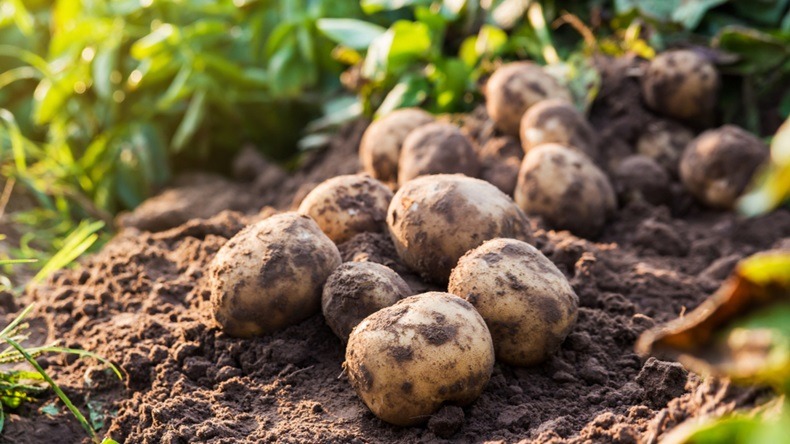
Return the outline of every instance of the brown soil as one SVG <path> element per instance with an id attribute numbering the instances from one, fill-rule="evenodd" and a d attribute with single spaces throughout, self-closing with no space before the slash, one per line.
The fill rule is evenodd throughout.
<path id="1" fill-rule="evenodd" d="M 38 302 L 31 319 L 49 339 L 101 354 L 121 366 L 125 380 L 117 381 L 97 362 L 64 355 L 38 358 L 77 405 L 105 422 L 99 433 L 127 443 L 246 442 L 471 442 L 490 441 L 652 443 L 685 419 L 756 405 L 770 395 L 765 390 L 736 388 L 725 381 L 687 373 L 680 365 L 636 356 L 633 343 L 641 332 L 695 307 L 719 285 L 738 260 L 757 251 L 790 244 L 790 212 L 784 209 L 754 220 L 702 209 L 674 184 L 671 205 L 653 206 L 637 199 L 625 204 L 595 242 L 544 229 L 535 219 L 536 245 L 570 280 L 580 299 L 579 322 L 555 356 L 535 368 L 517 368 L 498 363 L 482 396 L 468 408 L 444 407 L 424 427 L 398 428 L 376 419 L 355 395 L 342 371 L 344 347 L 319 315 L 273 335 L 255 339 L 233 339 L 220 332 L 211 319 L 205 269 L 218 249 L 247 223 L 275 212 L 270 207 L 285 209 L 322 179 L 359 170 L 355 153 L 364 122 L 342 130 L 329 149 L 314 155 L 301 170 L 287 178 L 263 165 L 258 173 L 279 176 L 278 184 L 254 195 L 242 212 L 226 211 L 155 232 L 140 231 L 132 222 L 98 254 L 87 259 L 79 269 L 56 273 L 46 284 L 30 290 L 24 298 Z M 606 75 L 594 127 L 612 129 L 603 132 L 602 150 L 609 160 L 632 153 L 639 127 L 654 117 L 645 111 L 626 112 L 635 79 Z M 40 409 L 54 400 L 51 396 L 8 416 L 2 442 L 80 442 L 86 436 L 59 402 L 60 413 L 51 417 Z M 344 259 L 383 262 L 402 274 L 415 291 L 435 289 L 407 272 L 384 234 L 362 234 L 340 248 Z M 177 219 L 167 219 L 166 204 L 149 214 L 167 223 L 144 222 L 161 229 Z M 266 180 L 258 178 L 240 188 Z M 129 220 L 144 220 L 139 213 Z"/>

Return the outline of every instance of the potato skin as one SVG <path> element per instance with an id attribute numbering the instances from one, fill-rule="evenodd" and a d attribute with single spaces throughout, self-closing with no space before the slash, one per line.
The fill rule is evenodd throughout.
<path id="1" fill-rule="evenodd" d="M 399 256 L 407 266 L 431 282 L 446 283 L 452 269 L 463 254 L 479 245 L 486 240 L 498 237 L 511 237 L 529 242 L 533 239 L 529 220 L 510 198 L 494 186 L 484 181 L 460 175 L 434 175 L 421 177 L 406 183 L 395 195 L 388 210 L 387 220 L 389 232 Z"/>
<path id="2" fill-rule="evenodd" d="M 528 109 L 523 115 L 520 125 L 520 138 L 525 153 L 536 146 L 547 143 L 557 143 L 577 150 L 586 155 L 595 162 L 599 162 L 600 156 L 597 144 L 597 135 L 585 118 L 572 104 L 562 99 L 548 99 L 539 102 Z"/>
<path id="3" fill-rule="evenodd" d="M 704 125 L 710 121 L 717 99 L 719 84 L 719 75 L 713 64 L 691 50 L 672 50 L 661 53 L 651 61 L 642 79 L 641 84 L 644 99 L 648 107 L 662 114 L 678 119 Z"/>
<path id="4" fill-rule="evenodd" d="M 547 73 L 538 65 L 531 62 L 522 61 L 504 64 L 493 73 L 485 86 L 486 110 L 498 129 L 507 135 L 518 137 L 520 122 L 523 115 L 530 107 L 542 100 L 549 98 L 560 98 L 570 102 L 572 98 L 568 89 Z"/>
<path id="5" fill-rule="evenodd" d="M 471 403 L 478 398 L 488 381 L 493 370 L 494 352 L 490 334 L 483 319 L 470 303 L 456 296 L 439 292 L 429 292 L 404 299 L 367 317 L 352 332 L 347 346 L 344 366 L 352 386 L 365 404 L 380 419 L 399 426 L 409 426 L 423 423 L 446 402 L 463 406 Z"/>
<path id="6" fill-rule="evenodd" d="M 634 155 L 628 157 L 621 162 L 613 173 L 613 179 L 616 191 L 621 201 L 626 202 L 637 200 L 643 200 L 654 205 L 667 204 L 671 200 L 670 178 L 665 169 L 650 157 L 639 155 Z"/>
<path id="7" fill-rule="evenodd" d="M 396 110 L 371 123 L 362 136 L 359 149 L 359 159 L 364 171 L 380 181 L 390 184 L 395 183 L 397 179 L 399 158 L 402 145 L 409 133 L 418 127 L 434 121 L 434 116 L 418 108 L 405 108 Z"/>
<path id="8" fill-rule="evenodd" d="M 678 167 L 681 156 L 686 147 L 694 137 L 694 133 L 684 126 L 669 120 L 659 120 L 649 123 L 640 136 L 637 142 L 637 153 L 651 158 L 657 162 L 673 177 L 678 177 Z"/>
<path id="9" fill-rule="evenodd" d="M 297 212 L 310 216 L 328 237 L 337 244 L 343 243 L 355 235 L 364 232 L 381 232 L 385 230 L 386 212 L 393 193 L 386 185 L 364 174 L 338 176 L 327 180 L 318 185 L 303 199 Z"/>
<path id="10" fill-rule="evenodd" d="M 734 125 L 726 125 L 719 128 L 703 132 L 688 145 L 680 161 L 680 177 L 685 188 L 701 202 L 713 208 L 728 209 L 732 208 L 738 198 L 744 191 L 758 168 L 769 159 L 769 149 L 762 141 L 750 133 Z"/>
<path id="11" fill-rule="evenodd" d="M 477 176 L 480 168 L 479 161 L 476 153 L 471 143 L 456 126 L 446 123 L 429 123 L 414 130 L 408 135 L 403 144 L 398 165 L 398 182 L 400 186 L 412 179 L 419 176 L 446 173 L 460 173 L 472 177 Z"/>
<path id="12" fill-rule="evenodd" d="M 491 332 L 497 359 L 510 365 L 527 366 L 538 364 L 555 352 L 571 330 L 577 318 L 578 298 L 566 278 L 553 263 L 534 247 L 522 241 L 500 238 L 490 240 L 463 256 L 451 274 L 448 291 L 469 301 L 482 316 Z"/>
<path id="13" fill-rule="evenodd" d="M 375 312 L 413 294 L 407 283 L 396 273 L 391 269 L 383 265 L 371 262 L 347 262 L 342 264 L 330 275 L 325 284 L 322 295 L 322 311 L 328 325 L 332 330 L 343 342 L 347 342 L 350 334 L 354 327 L 366 317 Z"/>
<path id="14" fill-rule="evenodd" d="M 215 320 L 226 334 L 236 337 L 248 337 L 269 334 L 302 321 L 320 310 L 321 289 L 327 278 L 341 262 L 338 249 L 310 217 L 291 212 L 270 217 L 245 228 L 228 241 L 218 252 L 210 265 L 208 281 Z"/>
<path id="15" fill-rule="evenodd" d="M 540 215 L 550 227 L 556 229 L 567 229 L 579 236 L 588 237 L 596 236 L 604 226 L 606 219 L 616 210 L 616 197 L 612 186 L 606 175 L 585 156 L 569 148 L 556 144 L 545 144 L 534 148 L 524 157 L 514 195 L 515 202 L 527 215 Z"/>

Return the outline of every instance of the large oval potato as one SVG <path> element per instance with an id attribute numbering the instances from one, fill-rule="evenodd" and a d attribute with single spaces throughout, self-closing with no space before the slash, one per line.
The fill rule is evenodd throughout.
<path id="1" fill-rule="evenodd" d="M 290 212 L 273 216 L 246 227 L 227 242 L 217 253 L 209 268 L 209 284 L 215 320 L 229 336 L 246 337 L 268 334 L 297 323 L 315 314 L 320 310 L 321 290 L 326 279 L 342 261 L 337 248 L 312 219 L 306 216 Z"/>
<path id="2" fill-rule="evenodd" d="M 534 148 L 528 152 L 523 161 L 514 195 L 515 202 L 528 214 L 541 216 L 550 227 L 556 229 L 567 229 L 579 236 L 590 237 L 597 235 L 603 227 L 606 220 L 616 209 L 616 196 L 608 177 L 584 155 L 566 147 L 556 144 L 545 144 Z"/>
<path id="3" fill-rule="evenodd" d="M 539 102 L 528 109 L 523 115 L 520 126 L 520 133 L 521 143 L 525 153 L 537 146 L 548 143 L 555 143 L 575 149 L 586 155 L 596 163 L 600 160 L 597 135 L 583 114 L 576 109 L 572 104 L 562 99 L 547 99 Z"/>
<path id="4" fill-rule="evenodd" d="M 456 126 L 446 123 L 431 123 L 422 126 L 411 132 L 403 143 L 398 166 L 398 182 L 400 186 L 418 176 L 446 173 L 458 173 L 473 177 L 477 176 L 480 167 L 477 155 L 470 141 Z"/>
<path id="5" fill-rule="evenodd" d="M 462 257 L 450 277 L 448 292 L 464 298 L 474 306 L 486 322 L 492 337 L 497 359 L 512 365 L 525 366 L 538 364 L 555 352 L 571 330 L 576 321 L 578 306 L 578 298 L 566 278 L 553 263 L 534 247 L 522 241 L 500 238 L 487 241 Z"/>
<path id="6" fill-rule="evenodd" d="M 350 383 L 362 400 L 375 415 L 385 421 L 400 426 L 422 424 L 445 403 L 468 405 L 478 398 L 490 378 L 494 363 L 494 350 L 490 334 L 483 319 L 470 303 L 456 296 L 438 292 L 429 292 L 404 299 L 367 317 L 351 333 L 346 351 L 346 360 L 344 364 Z"/>
<path id="7" fill-rule="evenodd" d="M 510 237 L 532 242 L 532 235 L 529 220 L 510 198 L 494 186 L 484 181 L 460 175 L 433 175 L 418 178 L 408 182 L 395 194 L 388 210 L 387 222 L 390 235 L 400 257 L 408 267 L 419 273 L 427 280 L 439 283 L 446 283 L 452 269 L 463 254 L 489 239 L 497 237 Z"/>
<path id="8" fill-rule="evenodd" d="M 393 184 L 397 181 L 399 157 L 402 145 L 409 133 L 418 127 L 435 121 L 432 115 L 418 108 L 402 108 L 394 111 L 372 122 L 365 131 L 361 140 L 359 150 L 359 157 L 363 170 L 375 178 L 388 184 Z"/>
<path id="9" fill-rule="evenodd" d="M 690 50 L 672 50 L 661 53 L 651 61 L 642 79 L 641 86 L 644 99 L 649 108 L 663 114 L 678 119 L 704 125 L 710 121 L 717 99 L 719 84 L 719 78 L 718 73 L 714 65 L 698 54 Z"/>
<path id="10" fill-rule="evenodd" d="M 560 83 L 540 66 L 532 62 L 521 61 L 504 64 L 493 73 L 485 86 L 486 110 L 498 129 L 507 135 L 518 137 L 520 122 L 523 115 L 530 107 L 542 100 L 549 98 L 558 98 L 571 101 L 572 97 L 568 89 Z"/>
<path id="11" fill-rule="evenodd" d="M 700 201 L 710 207 L 724 209 L 732 208 L 738 198 L 744 191 L 758 168 L 769 159 L 769 148 L 759 139 L 750 133 L 734 125 L 725 125 L 720 128 L 706 131 L 701 134 L 690 143 L 684 152 L 680 162 L 680 178 L 686 189 Z"/>
<path id="12" fill-rule="evenodd" d="M 393 193 L 386 185 L 366 175 L 360 174 L 338 176 L 327 180 L 318 185 L 304 198 L 299 207 L 298 212 L 309 216 L 314 219 L 325 234 L 337 244 L 343 243 L 355 235 L 364 232 L 381 232 L 385 230 L 386 212 Z"/>

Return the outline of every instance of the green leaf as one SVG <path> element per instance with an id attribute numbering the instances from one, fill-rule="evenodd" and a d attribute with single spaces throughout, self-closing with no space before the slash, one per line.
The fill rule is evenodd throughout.
<path id="1" fill-rule="evenodd" d="M 64 241 L 63 247 L 54 255 L 44 265 L 34 277 L 31 282 L 40 282 L 52 272 L 65 267 L 85 252 L 99 239 L 96 233 L 104 227 L 104 222 L 100 221 L 91 222 L 84 221 L 68 235 Z"/>
<path id="2" fill-rule="evenodd" d="M 780 26 L 782 19 L 781 15 L 790 2 L 789 0 L 733 0 L 732 3 L 739 16 L 753 20 L 764 26 L 775 28 Z"/>
<path id="3" fill-rule="evenodd" d="M 367 49 L 374 39 L 386 32 L 385 28 L 362 20 L 350 19 L 330 19 L 326 18 L 317 20 L 316 25 L 319 30 L 330 39 L 339 44 L 357 50 Z"/>
<path id="4" fill-rule="evenodd" d="M 431 0 L 361 0 L 360 5 L 364 13 L 368 15 L 383 11 L 390 11 L 400 9 L 409 6 L 423 5 L 428 6 L 431 2 Z"/>
<path id="5" fill-rule="evenodd" d="M 687 0 L 681 1 L 679 6 L 673 10 L 671 17 L 673 21 L 681 24 L 687 29 L 695 29 L 709 10 L 731 0 Z"/>
<path id="6" fill-rule="evenodd" d="M 190 140 L 195 133 L 202 122 L 206 111 L 206 99 L 207 95 L 205 90 L 198 90 L 192 98 L 182 121 L 175 133 L 171 142 L 171 149 L 176 153 L 182 150 Z"/>
<path id="7" fill-rule="evenodd" d="M 146 36 L 136 41 L 132 46 L 130 52 L 133 57 L 140 60 L 150 57 L 160 52 L 165 52 L 168 45 L 176 45 L 180 39 L 180 34 L 177 28 L 170 24 L 162 24 L 155 30 Z"/>
<path id="8" fill-rule="evenodd" d="M 427 98 L 428 82 L 422 77 L 414 75 L 407 75 L 391 89 L 375 113 L 377 117 L 386 115 L 398 108 L 407 107 L 418 106 Z"/>
<path id="9" fill-rule="evenodd" d="M 45 414 L 53 416 L 57 415 L 61 412 L 60 411 L 57 406 L 53 403 L 50 403 L 40 408 L 40 411 Z"/>
<path id="10" fill-rule="evenodd" d="M 779 38 L 759 31 L 755 29 L 733 26 L 729 26 L 724 28 L 714 40 L 714 45 L 722 50 L 730 52 L 739 56 L 739 60 L 736 64 L 725 67 L 729 71 L 744 75 L 750 75 L 758 73 L 766 73 L 778 68 L 790 58 L 790 37 Z"/>
<path id="11" fill-rule="evenodd" d="M 92 62 L 93 87 L 99 97 L 106 100 L 112 97 L 113 91 L 112 75 L 116 68 L 118 61 L 118 47 L 114 45 L 100 47 Z"/>

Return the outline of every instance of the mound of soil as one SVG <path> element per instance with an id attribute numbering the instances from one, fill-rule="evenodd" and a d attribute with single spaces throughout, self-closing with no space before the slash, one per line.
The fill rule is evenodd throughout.
<path id="1" fill-rule="evenodd" d="M 398 428 L 375 418 L 354 393 L 342 371 L 344 348 L 319 315 L 268 337 L 238 340 L 224 335 L 212 322 L 205 270 L 217 250 L 248 223 L 274 213 L 270 207 L 285 209 L 322 179 L 359 170 L 355 152 L 365 122 L 341 130 L 329 149 L 317 155 L 296 173 L 261 191 L 243 207 L 166 228 L 174 222 L 146 225 L 163 231 L 141 231 L 139 213 L 100 253 L 87 259 L 79 269 L 59 272 L 44 285 L 31 289 L 25 297 L 38 303 L 30 319 L 39 336 L 97 353 L 120 365 L 125 379 L 119 382 L 98 362 L 67 356 L 47 356 L 38 359 L 77 405 L 102 427 L 99 433 L 127 443 L 346 442 L 540 442 L 655 443 L 669 430 L 688 418 L 721 413 L 759 403 L 770 394 L 764 390 L 737 388 L 724 381 L 690 374 L 678 364 L 639 357 L 632 351 L 636 338 L 645 330 L 694 308 L 715 290 L 739 259 L 761 250 L 790 244 L 790 212 L 783 210 L 755 219 L 701 209 L 683 192 L 673 188 L 672 205 L 653 206 L 638 200 L 625 204 L 595 242 L 546 229 L 535 219 L 536 245 L 567 275 L 580 299 L 579 322 L 555 356 L 539 367 L 517 368 L 498 363 L 482 397 L 468 407 L 445 406 L 423 427 Z M 1 439 L 8 442 L 87 442 L 78 424 L 58 402 L 59 414 L 41 408 L 55 400 L 52 396 L 9 415 Z M 385 234 L 370 233 L 357 236 L 340 247 L 344 260 L 376 261 L 394 268 L 418 291 L 433 289 L 406 270 Z M 610 159 L 633 147 L 636 128 L 652 118 L 646 111 L 626 113 L 616 97 L 603 96 L 597 105 L 607 120 L 604 138 L 616 151 Z M 616 89 L 605 74 L 603 92 L 631 94 L 627 83 Z M 481 122 L 470 122 L 466 131 L 472 134 Z M 615 81 L 625 83 L 633 81 L 620 75 Z"/>

